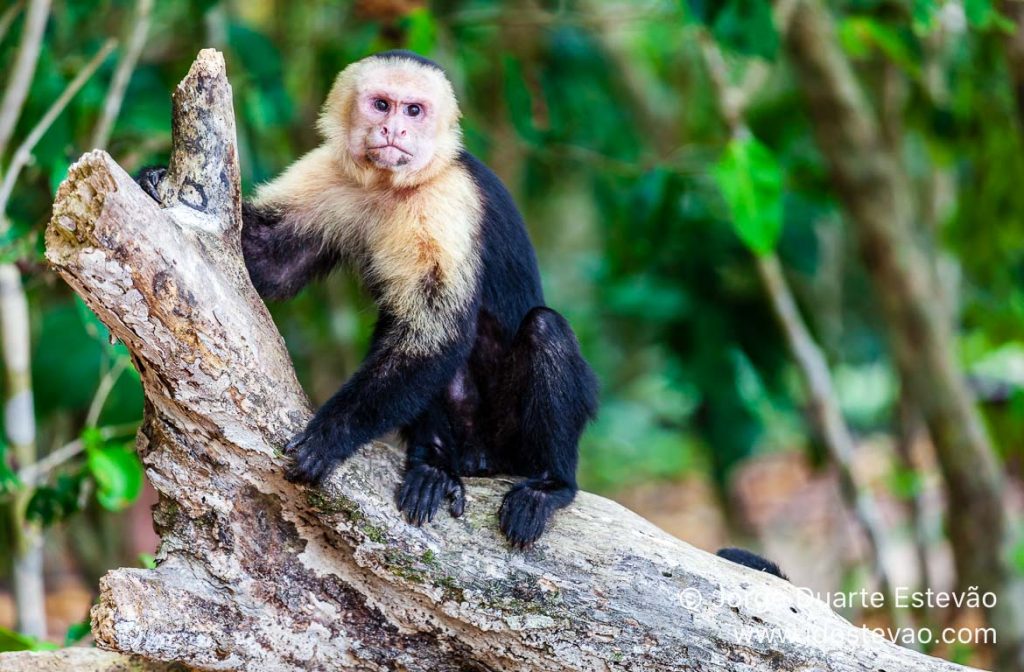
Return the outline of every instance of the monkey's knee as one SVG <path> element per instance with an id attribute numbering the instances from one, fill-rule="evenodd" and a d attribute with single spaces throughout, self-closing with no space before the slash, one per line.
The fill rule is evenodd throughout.
<path id="1" fill-rule="evenodd" d="M 526 396 L 541 395 L 551 397 L 543 407 L 549 408 L 553 415 L 563 421 L 571 419 L 581 425 L 596 414 L 598 386 L 595 376 L 581 353 L 578 341 L 568 322 L 561 314 L 547 307 L 535 307 L 529 311 L 522 321 L 513 344 L 513 359 L 520 375 L 525 379 L 521 385 Z"/>
<path id="2" fill-rule="evenodd" d="M 531 309 L 523 319 L 519 327 L 516 339 L 519 345 L 529 344 L 536 347 L 558 345 L 569 346 L 578 352 L 578 346 L 576 338 L 568 322 L 561 314 L 554 310 L 543 306 L 539 306 Z"/>

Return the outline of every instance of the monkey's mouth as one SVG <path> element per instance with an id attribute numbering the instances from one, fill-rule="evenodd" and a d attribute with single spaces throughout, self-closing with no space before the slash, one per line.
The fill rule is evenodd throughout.
<path id="1" fill-rule="evenodd" d="M 367 156 L 370 161 L 381 167 L 390 168 L 402 166 L 407 164 L 414 158 L 412 153 L 394 144 L 386 144 L 367 149 Z"/>

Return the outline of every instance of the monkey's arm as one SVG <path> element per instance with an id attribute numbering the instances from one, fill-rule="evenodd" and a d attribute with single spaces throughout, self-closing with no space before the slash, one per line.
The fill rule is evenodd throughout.
<path id="1" fill-rule="evenodd" d="M 453 376 L 458 367 L 467 357 L 475 336 L 475 305 L 467 309 L 453 338 L 430 352 L 418 352 L 408 349 L 417 341 L 411 330 L 383 310 L 377 324 L 369 354 L 355 374 L 319 409 L 305 431 L 293 438 L 285 450 L 295 455 L 295 462 L 286 475 L 291 481 L 316 483 L 322 481 L 332 468 L 350 456 L 360 446 L 412 421 Z"/>
<path id="2" fill-rule="evenodd" d="M 311 281 L 329 273 L 338 263 L 339 255 L 319 241 L 297 232 L 285 222 L 282 209 L 245 201 L 242 205 L 242 226 L 241 239 L 244 259 L 253 285 L 264 299 L 285 299 L 294 295 Z M 135 178 L 146 193 L 159 202 L 158 186 L 167 171 L 162 167 L 147 167 Z"/>
<path id="3" fill-rule="evenodd" d="M 245 262 L 253 285 L 264 299 L 285 299 L 294 295 L 311 281 L 328 274 L 338 263 L 339 255 L 319 241 L 297 233 L 271 208 L 258 206 L 250 202 L 243 202 L 242 250 Z"/>

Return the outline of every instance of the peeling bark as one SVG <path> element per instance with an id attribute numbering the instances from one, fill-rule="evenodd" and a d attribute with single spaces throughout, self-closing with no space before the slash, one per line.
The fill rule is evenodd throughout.
<path id="1" fill-rule="evenodd" d="M 958 666 L 912 652 L 857 629 L 786 582 L 733 565 L 682 543 L 611 501 L 585 493 L 556 517 L 549 533 L 529 553 L 510 552 L 496 529 L 496 514 L 507 479 L 467 479 L 467 514 L 414 529 L 401 519 L 393 501 L 403 460 L 397 449 L 375 442 L 341 467 L 323 489 L 295 486 L 282 479 L 285 460 L 277 449 L 310 418 L 309 404 L 297 382 L 281 337 L 248 280 L 239 249 L 239 185 L 230 94 L 220 54 L 206 49 L 175 93 L 174 150 L 161 208 L 104 152 L 91 152 L 76 162 L 59 191 L 47 237 L 47 259 L 131 351 L 146 393 L 145 420 L 138 437 L 138 451 L 160 499 L 153 517 L 162 541 L 156 570 L 115 569 L 102 580 L 100 601 L 93 611 L 93 632 L 102 648 L 207 670 L 759 670 L 963 670 Z"/>

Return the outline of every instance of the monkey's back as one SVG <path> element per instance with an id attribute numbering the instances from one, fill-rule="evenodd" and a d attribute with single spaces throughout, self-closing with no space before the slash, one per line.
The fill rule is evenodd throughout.
<path id="1" fill-rule="evenodd" d="M 458 157 L 479 187 L 484 207 L 481 225 L 482 258 L 480 284 L 481 306 L 499 321 L 508 338 L 514 335 L 523 318 L 531 308 L 545 304 L 535 251 L 527 232 L 524 221 L 510 193 L 495 173 L 468 151 L 463 151 Z"/>

